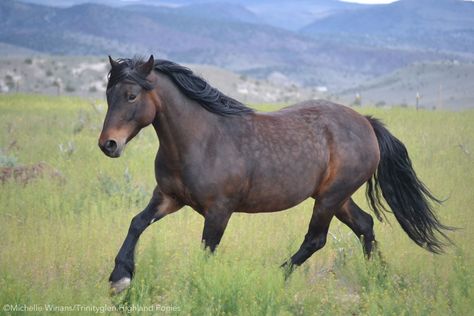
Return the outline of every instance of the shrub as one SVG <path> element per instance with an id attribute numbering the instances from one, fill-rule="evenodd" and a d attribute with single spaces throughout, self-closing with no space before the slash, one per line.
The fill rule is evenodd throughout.
<path id="1" fill-rule="evenodd" d="M 0 148 L 0 167 L 10 167 L 8 168 L 15 167 L 18 163 L 18 161 L 16 157 L 12 155 L 7 154 L 7 152 Z"/>

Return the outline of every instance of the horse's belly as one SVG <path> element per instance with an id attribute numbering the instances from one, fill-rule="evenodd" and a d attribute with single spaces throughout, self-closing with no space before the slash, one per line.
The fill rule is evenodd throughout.
<path id="1" fill-rule="evenodd" d="M 302 202 L 310 196 L 305 196 L 298 199 L 290 200 L 292 201 L 281 199 L 268 199 L 262 198 L 257 201 L 247 201 L 243 204 L 241 208 L 236 209 L 235 212 L 250 213 L 276 212 L 286 210 L 295 206 Z"/>
<path id="2" fill-rule="evenodd" d="M 312 195 L 319 181 L 319 176 L 315 170 L 308 170 L 303 174 L 292 174 L 283 172 L 279 176 L 273 177 L 267 175 L 254 179 L 246 197 L 242 199 L 241 206 L 234 211 L 241 212 L 251 213 L 264 212 L 274 212 L 284 210 L 292 207 L 300 203 Z"/>

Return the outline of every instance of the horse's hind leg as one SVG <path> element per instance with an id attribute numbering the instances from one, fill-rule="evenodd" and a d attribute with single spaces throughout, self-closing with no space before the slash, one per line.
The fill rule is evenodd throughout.
<path id="1" fill-rule="evenodd" d="M 358 205 L 350 198 L 342 207 L 337 210 L 335 214 L 337 218 L 348 226 L 363 242 L 363 247 L 364 253 L 369 259 L 371 254 L 373 245 L 375 241 L 375 237 L 373 229 L 374 222 L 372 216 L 360 209 Z"/>
<path id="2" fill-rule="evenodd" d="M 304 262 L 316 251 L 324 247 L 325 244 L 330 223 L 334 215 L 333 208 L 328 205 L 323 200 L 316 203 L 313 209 L 313 212 L 307 233 L 302 244 L 297 252 L 293 255 L 289 261 L 284 263 L 282 267 L 286 269 L 288 274 L 292 271 L 295 265 L 298 266 Z"/>
<path id="3" fill-rule="evenodd" d="M 341 178 L 337 179 L 333 178 L 324 185 L 313 196 L 316 200 L 308 230 L 304 240 L 298 251 L 288 261 L 281 266 L 286 269 L 287 275 L 293 270 L 294 266 L 299 266 L 304 262 L 315 252 L 323 247 L 326 242 L 329 226 L 332 219 L 338 210 L 342 209 L 356 189 L 362 184 L 361 180 L 351 181 L 351 179 Z"/>

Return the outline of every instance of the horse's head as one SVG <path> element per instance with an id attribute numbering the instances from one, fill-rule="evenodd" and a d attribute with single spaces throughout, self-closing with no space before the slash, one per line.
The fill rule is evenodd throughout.
<path id="1" fill-rule="evenodd" d="M 114 60 L 109 56 L 111 67 L 109 75 L 106 95 L 107 97 L 108 108 L 99 140 L 99 146 L 106 155 L 114 158 L 120 156 L 127 142 L 131 140 L 142 128 L 152 123 L 155 117 L 159 103 L 153 91 L 154 83 L 153 68 L 154 70 L 154 59 L 152 55 L 147 62 L 126 59 Z"/>

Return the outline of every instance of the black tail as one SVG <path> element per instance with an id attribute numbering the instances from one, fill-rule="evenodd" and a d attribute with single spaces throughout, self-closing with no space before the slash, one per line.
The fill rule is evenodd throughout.
<path id="1" fill-rule="evenodd" d="M 434 197 L 427 188 L 416 175 L 404 144 L 390 133 L 378 119 L 367 117 L 375 132 L 380 147 L 380 161 L 377 171 L 367 183 L 366 195 L 372 209 L 380 221 L 381 219 L 381 210 L 387 211 L 381 201 L 380 191 L 393 212 L 397 220 L 403 229 L 416 244 L 434 253 L 441 253 L 445 244 L 451 242 L 444 232 L 453 228 L 441 224 L 434 213 L 431 204 L 433 202 L 440 204 L 440 200 Z"/>

